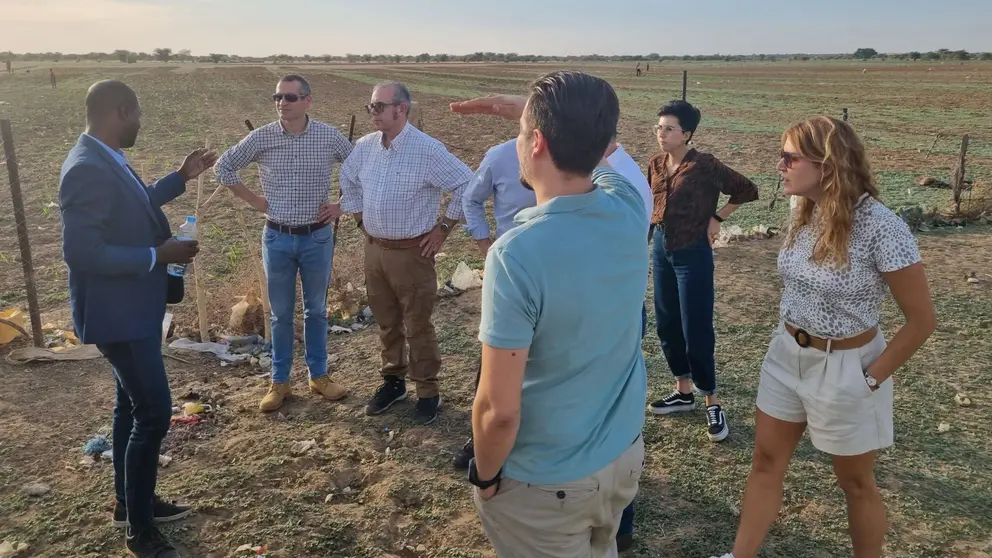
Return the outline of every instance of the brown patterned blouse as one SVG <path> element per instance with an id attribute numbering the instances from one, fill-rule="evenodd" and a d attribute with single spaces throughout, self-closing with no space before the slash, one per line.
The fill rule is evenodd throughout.
<path id="1" fill-rule="evenodd" d="M 712 155 L 690 149 L 674 174 L 669 178 L 666 162 L 668 155 L 661 152 L 650 159 L 648 166 L 647 178 L 652 190 L 654 199 L 654 211 L 651 221 L 653 225 L 664 223 L 666 250 L 674 250 L 686 247 L 701 236 L 706 234 L 711 218 L 717 210 L 720 194 L 730 195 L 729 203 L 737 205 L 757 200 L 759 196 L 757 185 L 741 174 L 725 165 Z"/>

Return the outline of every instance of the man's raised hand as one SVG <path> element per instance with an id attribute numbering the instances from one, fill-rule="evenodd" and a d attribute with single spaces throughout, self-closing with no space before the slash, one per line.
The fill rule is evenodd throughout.
<path id="1" fill-rule="evenodd" d="M 527 100 L 526 96 L 514 95 L 490 95 L 449 104 L 451 111 L 460 114 L 479 114 L 499 116 L 511 120 L 517 120 L 522 116 Z"/>

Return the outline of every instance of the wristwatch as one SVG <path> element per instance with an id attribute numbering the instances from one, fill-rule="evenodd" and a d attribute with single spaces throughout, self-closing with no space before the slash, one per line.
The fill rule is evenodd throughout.
<path id="1" fill-rule="evenodd" d="M 877 379 L 872 376 L 868 373 L 864 371 L 865 380 L 871 391 L 875 391 L 878 387 Z"/>
<path id="2" fill-rule="evenodd" d="M 442 222 L 439 223 L 439 226 L 442 232 L 447 233 L 449 232 L 451 227 L 446 223 L 442 221 Z"/>
<path id="3" fill-rule="evenodd" d="M 487 489 L 499 483 L 501 479 L 502 469 L 491 479 L 487 481 L 483 481 L 478 478 L 478 472 L 475 459 L 474 457 L 470 460 L 468 472 L 468 479 L 471 484 L 481 489 Z"/>
<path id="4" fill-rule="evenodd" d="M 724 220 L 718 213 L 714 213 L 712 217 L 719 223 L 723 223 L 725 221 Z"/>

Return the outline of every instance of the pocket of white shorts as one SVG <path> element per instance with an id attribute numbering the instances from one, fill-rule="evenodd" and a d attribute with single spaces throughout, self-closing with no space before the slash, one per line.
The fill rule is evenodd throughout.
<path id="1" fill-rule="evenodd" d="M 866 399 L 871 397 L 875 394 L 868 385 L 865 376 L 865 356 L 871 356 L 868 348 L 873 344 L 869 343 L 870 344 L 856 350 L 848 351 L 843 362 L 844 371 L 847 372 L 845 380 L 850 383 L 855 394 Z M 870 361 L 875 360 L 872 357 Z"/>

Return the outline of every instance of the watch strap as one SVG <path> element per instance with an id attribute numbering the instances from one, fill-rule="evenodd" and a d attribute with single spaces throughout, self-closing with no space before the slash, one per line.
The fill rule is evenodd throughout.
<path id="1" fill-rule="evenodd" d="M 501 479 L 502 467 L 492 479 L 484 481 L 478 478 L 478 472 L 474 456 L 470 461 L 469 465 L 468 474 L 470 484 L 471 484 L 483 490 L 491 487 L 499 483 Z"/>

